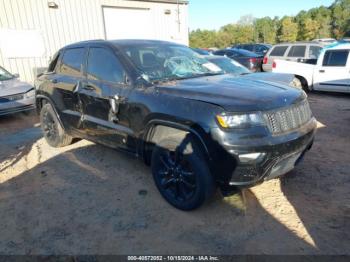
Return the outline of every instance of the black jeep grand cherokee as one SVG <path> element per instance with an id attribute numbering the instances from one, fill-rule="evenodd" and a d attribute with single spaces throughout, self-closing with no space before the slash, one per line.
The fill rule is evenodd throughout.
<path id="1" fill-rule="evenodd" d="M 316 121 L 310 110 L 305 93 L 297 89 L 270 82 L 245 79 L 239 76 L 223 75 L 219 68 L 201 57 L 185 46 L 163 41 L 133 40 L 103 41 L 99 40 L 76 43 L 62 48 L 54 57 L 47 72 L 37 78 L 37 106 L 40 111 L 41 125 L 47 142 L 52 146 L 57 147 L 69 145 L 78 137 L 130 152 L 142 158 L 151 168 L 156 185 L 163 197 L 172 205 L 183 210 L 190 210 L 198 207 L 213 194 L 217 186 L 227 195 L 235 187 L 252 186 L 265 180 L 285 174 L 295 166 L 312 144 L 316 128 Z"/>

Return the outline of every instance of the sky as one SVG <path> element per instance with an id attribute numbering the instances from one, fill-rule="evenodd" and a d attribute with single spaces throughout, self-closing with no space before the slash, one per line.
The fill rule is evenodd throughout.
<path id="1" fill-rule="evenodd" d="M 302 10 L 306 10 L 323 5 L 329 7 L 335 0 L 189 0 L 189 24 L 190 30 L 201 29 L 218 29 L 222 26 L 231 23 L 237 22 L 241 16 L 250 14 L 257 18 L 268 16 L 273 17 L 277 16 L 281 17 L 285 15 L 295 15 Z"/>

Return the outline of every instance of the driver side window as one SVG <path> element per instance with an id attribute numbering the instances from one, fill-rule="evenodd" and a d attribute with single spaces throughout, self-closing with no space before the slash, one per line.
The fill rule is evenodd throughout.
<path id="1" fill-rule="evenodd" d="M 106 81 L 116 83 L 125 83 L 125 72 L 122 66 L 115 55 L 110 51 L 104 48 L 100 47 L 93 47 L 89 49 L 89 53 L 87 65 L 87 70 L 88 78 L 94 80 Z"/>

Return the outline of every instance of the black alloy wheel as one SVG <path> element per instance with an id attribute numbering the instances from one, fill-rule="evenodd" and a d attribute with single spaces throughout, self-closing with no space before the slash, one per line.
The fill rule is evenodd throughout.
<path id="1" fill-rule="evenodd" d="M 214 181 L 208 167 L 207 160 L 202 151 L 201 148 L 191 136 L 183 139 L 173 138 L 167 138 L 158 143 L 153 150 L 151 163 L 152 171 L 155 183 L 159 191 L 166 200 L 172 205 L 181 210 L 192 210 L 200 206 L 213 194 L 215 187 Z"/>

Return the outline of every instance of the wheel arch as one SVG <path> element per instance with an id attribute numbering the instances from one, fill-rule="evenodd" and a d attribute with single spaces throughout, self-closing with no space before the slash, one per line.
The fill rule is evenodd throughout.
<path id="1" fill-rule="evenodd" d="M 54 111 L 60 123 L 60 124 L 65 131 L 65 127 L 61 119 L 60 115 L 57 110 L 55 106 L 55 104 L 52 99 L 45 95 L 41 94 L 37 95 L 36 96 L 36 106 L 38 114 L 40 114 L 40 112 L 44 104 L 49 103 L 51 104 Z"/>
<path id="2" fill-rule="evenodd" d="M 162 120 L 151 120 L 147 125 L 143 134 L 142 139 L 141 153 L 144 161 L 148 166 L 151 162 L 151 155 L 153 148 L 153 146 L 159 142 L 163 139 L 167 137 L 171 137 L 175 136 L 181 138 L 186 136 L 190 134 L 196 139 L 199 145 L 203 150 L 206 157 L 210 160 L 210 154 L 209 147 L 205 140 L 204 136 L 206 135 L 204 130 L 199 127 L 189 126 L 179 123 Z"/>
<path id="3" fill-rule="evenodd" d="M 296 79 L 297 78 L 301 82 L 303 90 L 308 91 L 312 90 L 311 89 L 311 86 L 309 85 L 310 81 L 306 78 L 304 76 L 298 75 L 294 75 Z"/>

